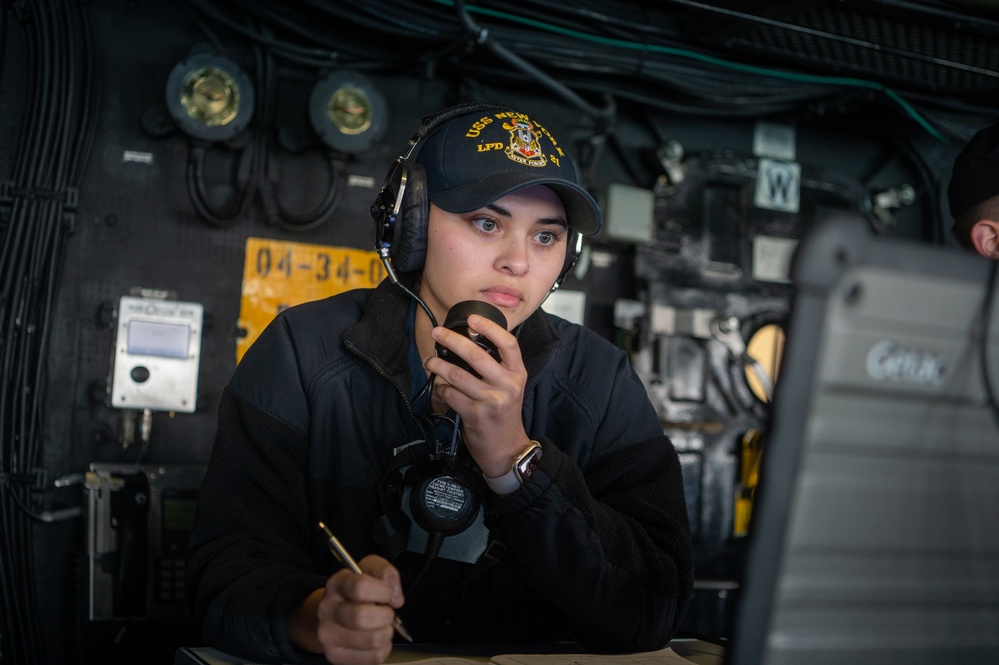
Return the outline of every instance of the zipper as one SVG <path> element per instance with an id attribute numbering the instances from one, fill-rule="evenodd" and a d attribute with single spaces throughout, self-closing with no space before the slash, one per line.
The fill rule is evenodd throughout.
<path id="1" fill-rule="evenodd" d="M 344 342 L 345 347 L 354 355 L 368 363 L 377 373 L 396 389 L 406 407 L 408 413 L 411 419 L 417 426 L 418 430 L 425 441 L 432 440 L 431 433 L 426 429 L 418 416 L 416 415 L 411 402 L 407 394 L 380 365 L 371 357 L 361 351 L 352 340 L 346 339 Z"/>

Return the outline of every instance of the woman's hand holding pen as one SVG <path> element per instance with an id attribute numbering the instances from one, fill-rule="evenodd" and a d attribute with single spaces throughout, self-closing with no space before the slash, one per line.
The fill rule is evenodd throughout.
<path id="1" fill-rule="evenodd" d="M 358 575 L 347 569 L 340 570 L 327 580 L 325 597 L 319 604 L 317 633 L 327 660 L 338 665 L 364 665 L 384 662 L 391 651 L 394 632 L 395 611 L 403 605 L 403 595 L 399 573 L 389 562 L 382 557 L 370 555 L 357 562 L 364 574 Z"/>
<path id="2" fill-rule="evenodd" d="M 400 576 L 396 568 L 382 557 L 370 555 L 357 562 L 363 574 L 358 574 L 346 568 L 339 570 L 328 579 L 324 590 L 317 590 L 303 604 L 296 613 L 300 618 L 289 623 L 289 633 L 293 643 L 306 650 L 323 654 L 328 661 L 337 665 L 376 665 L 384 662 L 391 652 L 396 618 L 395 612 L 404 602 Z M 303 615 L 307 616 L 314 629 L 305 631 L 312 639 L 302 639 L 302 632 L 294 630 Z"/>

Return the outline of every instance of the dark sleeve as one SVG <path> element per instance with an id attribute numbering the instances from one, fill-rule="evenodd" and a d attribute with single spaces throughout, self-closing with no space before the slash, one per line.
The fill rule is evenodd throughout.
<path id="1" fill-rule="evenodd" d="M 585 456 L 553 430 L 542 439 L 543 455 L 536 472 L 522 488 L 509 495 L 491 498 L 493 506 L 499 511 L 503 537 L 531 585 L 568 618 L 579 641 L 596 650 L 641 651 L 660 649 L 673 637 L 690 599 L 693 583 L 691 541 L 680 463 L 674 447 L 664 434 L 644 388 L 623 356 L 616 368 L 602 374 L 613 378 L 602 383 L 590 382 L 605 399 L 588 405 L 581 397 L 574 418 L 594 419 L 571 431 L 578 433 L 591 427 L 595 434 Z"/>
<path id="2" fill-rule="evenodd" d="M 301 431 L 242 398 L 230 384 L 221 397 L 217 432 L 209 467 L 201 488 L 193 530 L 188 570 L 188 592 L 192 613 L 208 643 L 224 651 L 251 659 L 292 662 L 302 658 L 287 638 L 285 620 L 294 606 L 315 589 L 324 587 L 326 576 L 319 573 L 307 554 L 311 532 L 306 491 L 306 437 Z"/>

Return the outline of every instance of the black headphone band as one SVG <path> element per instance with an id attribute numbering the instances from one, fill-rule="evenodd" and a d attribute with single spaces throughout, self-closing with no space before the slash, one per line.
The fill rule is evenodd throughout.
<path id="1" fill-rule="evenodd" d="M 467 102 L 450 107 L 439 112 L 423 117 L 402 155 L 394 161 L 378 194 L 371 207 L 371 213 L 375 223 L 375 248 L 392 282 L 398 282 L 396 272 L 408 272 L 422 268 L 426 246 L 426 229 L 429 206 L 426 189 L 426 179 L 421 165 L 412 160 L 419 145 L 439 127 L 454 118 L 481 112 L 520 112 L 510 106 L 488 102 Z"/>
<path id="2" fill-rule="evenodd" d="M 559 289 L 563 282 L 575 265 L 579 258 L 582 252 L 583 242 L 583 236 L 577 231 L 573 231 L 570 227 L 567 242 L 566 258 L 562 269 L 556 281 L 550 289 L 549 294 L 553 293 Z"/>

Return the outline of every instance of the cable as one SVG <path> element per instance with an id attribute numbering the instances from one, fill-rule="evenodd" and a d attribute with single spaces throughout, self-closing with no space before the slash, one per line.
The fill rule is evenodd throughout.
<path id="1" fill-rule="evenodd" d="M 390 260 L 383 258 L 383 263 L 391 281 L 400 288 L 412 299 L 417 303 L 428 317 L 433 328 L 439 327 L 437 321 L 433 313 L 422 299 L 417 294 L 402 283 L 396 276 Z"/>
<path id="2" fill-rule="evenodd" d="M 458 442 L 462 439 L 461 434 L 461 418 L 460 414 L 456 414 L 453 423 L 452 435 L 448 451 L 446 453 L 446 461 L 448 470 L 453 471 L 458 451 Z"/>
<path id="3" fill-rule="evenodd" d="M 928 119 L 929 110 L 918 108 L 889 86 L 860 77 L 826 76 L 738 62 L 685 46 L 690 38 L 670 20 L 670 10 L 621 3 L 595 9 L 525 0 L 518 3 L 490 0 L 487 6 L 450 0 L 350 3 L 339 0 L 298 0 L 290 3 L 267 0 L 239 0 L 238 7 L 270 30 L 248 28 L 209 0 L 188 0 L 203 16 L 271 50 L 276 57 L 296 66 L 324 69 L 334 61 L 342 65 L 390 71 L 411 67 L 420 76 L 434 76 L 447 65 L 449 73 L 521 86 L 525 75 L 593 117 L 611 116 L 613 97 L 651 104 L 654 108 L 711 117 L 747 117 L 796 111 L 853 90 L 883 97 L 935 139 L 949 144 L 954 129 L 943 132 Z M 814 37 L 844 41 L 850 38 L 745 13 L 744 20 L 769 21 L 773 28 L 791 33 L 816 32 Z M 914 89 L 905 94 L 925 106 L 953 106 L 953 102 Z M 497 66 L 487 60 L 469 58 L 468 46 L 477 45 L 507 66 Z M 593 91 L 609 101 L 603 107 L 588 103 L 579 93 Z M 959 62 L 927 63 L 969 70 Z M 320 33 L 309 26 L 330 23 L 331 29 Z M 471 17 L 490 19 L 488 28 Z M 679 89 L 688 97 L 678 99 L 672 92 Z M 695 2 L 679 0 L 675 4 L 694 6 Z M 545 63 L 544 71 L 531 63 Z"/>
<path id="4" fill-rule="evenodd" d="M 747 368 L 751 370 L 760 383 L 766 403 L 772 402 L 773 396 L 773 386 L 769 375 L 761 363 L 747 353 L 743 353 L 740 358 Z"/>
<path id="5" fill-rule="evenodd" d="M 436 531 L 428 532 L 427 542 L 424 553 L 425 560 L 422 566 L 414 578 L 407 587 L 405 591 L 405 596 L 412 596 L 415 590 L 423 580 L 437 557 L 444 540 L 444 535 Z"/>
<path id="6" fill-rule="evenodd" d="M 923 193 L 928 199 L 924 214 L 924 238 L 935 244 L 944 244 L 943 230 L 944 226 L 941 216 L 939 198 L 935 179 L 931 167 L 926 163 L 925 159 L 919 151 L 914 149 L 910 142 L 899 136 L 894 132 L 890 131 L 886 134 L 892 144 L 900 153 L 904 155 L 915 168 L 922 181 L 922 188 L 916 191 L 917 196 Z"/>
<path id="7" fill-rule="evenodd" d="M 712 13 L 721 14 L 740 19 L 779 28 L 785 31 L 804 34 L 811 36 L 861 47 L 866 49 L 903 57 L 909 59 L 948 67 L 990 77 L 999 78 L 999 72 L 980 67 L 973 66 L 896 47 L 887 43 L 878 43 L 849 37 L 765 17 L 689 0 L 668 0 L 669 2 L 695 8 Z M 964 17 L 957 19 L 963 21 Z"/>
<path id="8" fill-rule="evenodd" d="M 290 61 L 309 66 L 326 67 L 336 64 L 337 60 L 337 54 L 328 50 L 304 48 L 292 43 L 267 38 L 229 18 L 226 13 L 214 7 L 205 0 L 187 0 L 194 8 L 220 24 L 241 35 L 271 48 L 275 54 Z"/>
<path id="9" fill-rule="evenodd" d="M 204 163 L 208 152 L 213 144 L 193 138 L 188 139 L 188 156 L 186 174 L 186 181 L 189 197 L 197 213 L 205 220 L 216 226 L 229 227 L 240 221 L 248 209 L 257 185 L 257 164 L 259 159 L 257 143 L 251 140 L 249 144 L 238 151 L 237 156 L 238 161 L 233 183 L 234 193 L 227 207 L 222 208 L 210 202 L 204 180 Z"/>
<path id="10" fill-rule="evenodd" d="M 491 37 L 488 31 L 477 24 L 471 17 L 462 0 L 454 0 L 454 5 L 462 22 L 476 42 L 485 45 L 495 55 L 506 62 L 512 65 L 560 96 L 594 119 L 609 121 L 615 111 L 612 103 L 600 109 L 589 104 L 570 89 L 508 49 Z"/>
<path id="11" fill-rule="evenodd" d="M 35 493 L 45 490 L 47 471 L 44 466 L 43 436 L 48 349 L 53 328 L 53 313 L 67 236 L 73 229 L 77 191 L 94 138 L 97 101 L 90 18 L 85 10 L 73 3 L 50 0 L 20 3 L 19 11 L 6 13 L 3 50 L 9 29 L 20 28 L 24 31 L 26 69 L 32 72 L 23 91 L 24 113 L 20 122 L 12 172 L 7 188 L 11 214 L 0 234 L 0 360 L 5 381 L 0 387 L 0 530 L 4 535 L 0 548 L 0 587 L 3 597 L 0 619 L 0 662 L 41 664 L 45 656 L 37 596 L 33 532 L 35 525 L 72 517 L 79 507 L 56 510 L 38 509 Z"/>
<path id="12" fill-rule="evenodd" d="M 243 14 L 245 25 L 226 20 L 225 25 L 243 34 L 256 36 L 253 48 L 256 64 L 255 85 L 261 91 L 255 98 L 254 127 L 245 135 L 233 139 L 236 164 L 230 179 L 232 194 L 226 204 L 218 205 L 211 201 L 205 181 L 205 163 L 214 143 L 189 137 L 186 182 L 190 200 L 197 214 L 213 225 L 224 228 L 233 226 L 244 218 L 258 194 L 267 222 L 286 231 L 303 232 L 314 230 L 328 221 L 341 201 L 345 186 L 343 158 L 334 150 L 326 150 L 329 183 L 322 200 L 312 211 L 302 214 L 291 212 L 282 205 L 277 196 L 278 184 L 277 171 L 271 149 L 272 143 L 268 135 L 274 124 L 274 107 L 278 94 L 277 85 L 278 77 L 273 55 L 280 48 L 269 26 L 260 24 L 249 14 Z M 202 30 L 217 40 L 206 25 Z M 200 9 L 205 9 L 204 3 L 196 3 Z"/>
<path id="13" fill-rule="evenodd" d="M 305 232 L 313 230 L 326 223 L 338 206 L 342 198 L 345 186 L 345 180 L 342 176 L 344 169 L 344 161 L 334 150 L 326 150 L 328 183 L 323 200 L 308 213 L 300 214 L 289 212 L 277 198 L 277 177 L 268 154 L 265 170 L 267 177 L 263 178 L 259 188 L 259 192 L 267 220 L 271 224 L 288 231 L 297 232 Z"/>
<path id="14" fill-rule="evenodd" d="M 484 8 L 468 6 L 467 12 L 477 13 L 531 26 L 545 31 L 574 37 L 584 41 L 626 49 L 673 56 L 696 61 L 705 64 L 744 73 L 798 82 L 827 84 L 842 87 L 862 88 L 882 92 L 929 134 L 945 144 L 950 142 L 925 120 L 913 107 L 894 91 L 883 85 L 872 81 L 849 77 L 814 75 L 734 62 L 718 57 L 682 48 L 614 39 L 585 33 L 503 12 L 498 12 Z M 458 6 L 462 4 L 462 0 L 433 0 L 440 4 Z"/>
<path id="15" fill-rule="evenodd" d="M 271 142 L 265 133 L 274 127 L 275 111 L 274 106 L 278 96 L 276 66 L 270 53 L 258 45 L 254 49 L 257 68 L 257 79 L 264 94 L 257 95 L 259 127 L 255 132 L 256 140 L 260 142 L 261 169 L 263 177 L 258 179 L 258 193 L 268 223 L 290 232 L 305 232 L 313 230 L 326 223 L 339 204 L 346 184 L 341 175 L 344 170 L 344 161 L 337 151 L 330 149 L 325 150 L 328 174 L 328 182 L 323 199 L 312 211 L 302 214 L 290 212 L 283 206 L 278 197 L 278 180 L 276 162 L 272 157 Z M 270 30 L 265 26 L 260 26 L 259 31 L 266 35 Z"/>
<path id="16" fill-rule="evenodd" d="M 448 72 L 480 79 L 486 71 L 491 83 L 522 84 L 524 74 L 591 115 L 602 108 L 586 102 L 578 93 L 591 91 L 638 101 L 651 100 L 655 108 L 716 117 L 746 117 L 799 110 L 805 105 L 855 91 L 885 99 L 938 141 L 947 143 L 954 137 L 952 128 L 943 132 L 930 120 L 928 107 L 954 106 L 954 102 L 912 89 L 905 94 L 925 107 L 919 108 L 887 85 L 859 77 L 817 75 L 738 62 L 686 46 L 691 39 L 673 19 L 681 11 L 621 3 L 593 8 L 528 1 L 485 0 L 480 6 L 452 0 L 349 3 L 342 0 L 301 0 L 280 3 L 272 0 L 239 0 L 238 7 L 272 29 L 270 35 L 237 23 L 229 6 L 224 11 L 209 0 L 188 0 L 198 12 L 245 37 L 270 48 L 278 58 L 300 67 L 328 68 L 333 58 L 341 65 L 393 71 L 408 67 L 420 76 L 433 76 L 447 66 Z M 793 35 L 807 32 L 811 38 L 853 42 L 864 48 L 869 42 L 737 11 L 736 20 L 754 20 Z M 510 67 L 497 67 L 491 62 L 455 50 L 460 45 L 482 45 L 482 50 Z M 915 51 L 911 56 L 928 58 L 927 64 L 971 71 L 976 68 L 949 61 L 940 63 Z M 331 29 L 318 33 L 309 26 L 329 23 Z M 680 101 L 671 93 L 678 88 L 690 97 Z M 472 15 L 490 20 L 488 27 L 472 19 Z M 691 1 L 676 0 L 675 5 L 700 6 Z M 531 63 L 545 63 L 544 72 Z"/>

